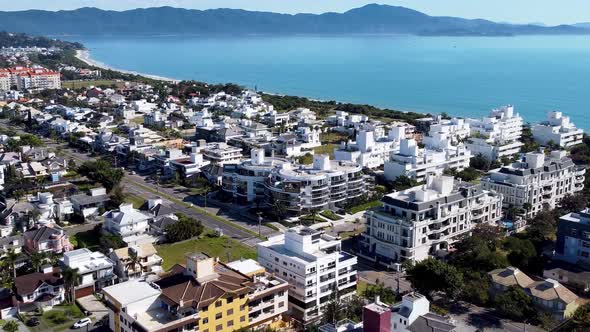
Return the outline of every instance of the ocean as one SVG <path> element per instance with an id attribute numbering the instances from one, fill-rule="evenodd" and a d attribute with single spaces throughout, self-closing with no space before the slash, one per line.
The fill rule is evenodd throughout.
<path id="1" fill-rule="evenodd" d="M 191 79 L 214 83 L 231 82 L 268 92 L 309 97 L 318 99 L 367 104 L 399 110 L 429 113 L 447 113 L 454 116 L 479 117 L 486 115 L 493 107 L 512 104 L 527 122 L 535 123 L 544 119 L 548 111 L 560 110 L 571 117 L 578 127 L 590 130 L 590 114 L 588 107 L 590 96 L 590 36 L 452 37 L 385 36 L 254 36 L 232 37 L 167 36 L 163 37 L 72 37 L 68 39 L 82 42 L 90 51 L 91 58 L 115 68 L 179 79 Z"/>

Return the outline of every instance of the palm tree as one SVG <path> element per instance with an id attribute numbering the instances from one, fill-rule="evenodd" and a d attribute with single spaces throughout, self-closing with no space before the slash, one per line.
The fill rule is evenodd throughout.
<path id="1" fill-rule="evenodd" d="M 33 268 L 34 272 L 38 272 L 40 267 L 43 265 L 47 257 L 48 256 L 44 253 L 40 252 L 35 252 L 30 255 L 30 260 L 32 268 Z"/>
<path id="2" fill-rule="evenodd" d="M 138 264 L 141 270 L 140 258 L 139 257 L 136 250 L 129 248 L 128 251 L 129 256 L 129 260 L 126 265 L 126 268 L 128 272 L 131 268 L 132 269 L 134 274 L 136 273 L 136 268 Z M 126 274 L 129 276 L 129 273 Z"/>
<path id="3" fill-rule="evenodd" d="M 75 288 L 78 284 L 80 275 L 79 277 L 78 269 L 74 269 L 67 267 L 62 270 L 62 273 L 66 289 L 66 295 L 70 303 L 73 303 L 75 300 Z"/>
<path id="4" fill-rule="evenodd" d="M 17 322 L 14 320 L 9 320 L 2 326 L 2 330 L 6 332 L 16 332 L 19 330 L 19 326 Z"/>
<path id="5" fill-rule="evenodd" d="M 9 268 L 12 274 L 13 280 L 17 279 L 16 278 L 16 269 L 15 264 L 19 254 L 17 254 L 13 248 L 10 248 L 6 253 L 5 257 L 5 261 Z"/>

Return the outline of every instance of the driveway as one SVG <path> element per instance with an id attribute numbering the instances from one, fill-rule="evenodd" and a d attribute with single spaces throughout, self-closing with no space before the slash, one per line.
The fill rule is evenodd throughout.
<path id="1" fill-rule="evenodd" d="M 99 321 L 104 317 L 108 315 L 108 308 L 93 295 L 89 295 L 76 300 L 79 305 L 83 311 L 88 312 L 88 316 L 92 318 L 94 322 L 95 321 Z"/>

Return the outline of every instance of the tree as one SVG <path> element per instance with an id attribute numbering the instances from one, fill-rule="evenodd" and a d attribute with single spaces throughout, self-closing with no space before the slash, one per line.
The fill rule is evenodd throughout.
<path id="1" fill-rule="evenodd" d="M 2 330 L 6 332 L 16 332 L 19 330 L 19 326 L 17 322 L 14 320 L 7 320 L 2 327 Z"/>
<path id="2" fill-rule="evenodd" d="M 515 320 L 522 320 L 526 317 L 534 317 L 535 311 L 533 307 L 531 298 L 519 287 L 512 286 L 503 293 L 496 296 L 494 302 L 495 306 L 501 314 Z"/>
<path id="3" fill-rule="evenodd" d="M 44 264 L 46 257 L 45 253 L 41 252 L 33 252 L 30 256 L 30 263 L 32 268 L 34 272 L 38 272 L 41 266 Z"/>
<path id="4" fill-rule="evenodd" d="M 116 185 L 111 191 L 109 197 L 110 195 L 110 198 L 109 205 L 113 207 L 117 207 L 124 203 L 127 195 L 125 194 L 124 187 L 120 185 Z"/>
<path id="5" fill-rule="evenodd" d="M 108 161 L 104 160 L 98 160 L 96 161 L 87 161 L 82 164 L 78 169 L 78 173 L 85 176 L 91 180 L 101 183 L 108 191 L 110 191 L 121 182 L 124 176 L 124 172 L 118 168 L 113 168 Z"/>
<path id="6" fill-rule="evenodd" d="M 483 171 L 487 171 L 489 170 L 491 166 L 491 162 L 485 157 L 481 154 L 479 154 L 475 156 L 470 160 L 470 167 Z"/>
<path id="7" fill-rule="evenodd" d="M 141 269 L 141 265 L 140 263 L 141 261 L 138 255 L 136 250 L 130 249 L 128 249 L 129 261 L 127 262 L 126 267 L 127 271 L 132 270 L 133 270 L 134 275 L 135 274 L 138 264 L 140 269 Z M 129 275 L 129 273 L 126 274 Z"/>
<path id="8" fill-rule="evenodd" d="M 587 331 L 590 327 L 590 304 L 586 304 L 579 307 L 574 313 L 571 318 L 571 324 L 573 325 L 571 331 Z"/>
<path id="9" fill-rule="evenodd" d="M 561 210 L 565 210 L 561 213 L 565 214 L 571 212 L 578 212 L 584 209 L 588 206 L 588 198 L 581 194 L 576 194 L 574 195 L 568 195 L 563 198 L 560 203 Z"/>
<path id="10" fill-rule="evenodd" d="M 511 265 L 515 266 L 524 270 L 528 270 L 529 267 L 533 260 L 533 259 L 537 257 L 537 253 L 534 244 L 530 240 L 526 239 L 521 239 L 517 237 L 509 237 L 504 241 L 503 248 L 509 252 L 507 257 Z"/>
<path id="11" fill-rule="evenodd" d="M 407 270 L 407 277 L 411 282 L 414 288 L 416 288 L 419 292 L 428 296 L 437 291 L 444 292 L 449 298 L 454 299 L 460 292 L 463 286 L 463 275 L 453 266 L 432 258 L 429 258 L 414 265 Z"/>
<path id="12" fill-rule="evenodd" d="M 80 276 L 78 269 L 73 269 L 69 267 L 65 267 L 62 271 L 62 274 L 64 279 L 64 283 L 66 290 L 66 299 L 69 303 L 73 303 L 75 300 L 75 287 L 78 285 Z"/>
<path id="13" fill-rule="evenodd" d="M 166 238 L 170 242 L 177 242 L 189 239 L 198 236 L 202 233 L 204 228 L 201 222 L 196 220 L 192 218 L 187 217 L 181 214 L 176 214 L 179 220 L 176 222 L 165 227 Z"/>
<path id="14" fill-rule="evenodd" d="M 472 272 L 465 275 L 465 284 L 463 288 L 461 298 L 467 301 L 467 302 L 482 306 L 486 306 L 489 300 L 489 295 L 488 291 L 490 286 L 486 275 L 482 275 L 481 273 L 477 272 Z"/>

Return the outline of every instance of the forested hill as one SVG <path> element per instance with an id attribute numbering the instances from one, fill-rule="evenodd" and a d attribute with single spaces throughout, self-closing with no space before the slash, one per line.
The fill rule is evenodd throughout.
<path id="1" fill-rule="evenodd" d="M 93 8 L 85 8 L 69 11 L 51 11 L 33 10 L 13 12 L 0 12 L 0 30 L 21 32 L 40 35 L 159 35 L 182 34 L 210 35 L 219 34 L 233 35 L 240 34 L 403 34 L 426 35 L 473 35 L 488 36 L 534 34 L 581 34 L 590 33 L 589 29 L 565 25 L 553 27 L 533 25 L 518 25 L 499 23 L 486 20 L 430 16 L 414 10 L 402 7 L 372 4 L 342 13 L 306 14 L 293 15 L 230 9 L 195 10 L 167 7 L 152 8 L 123 11 L 110 11 Z"/>

